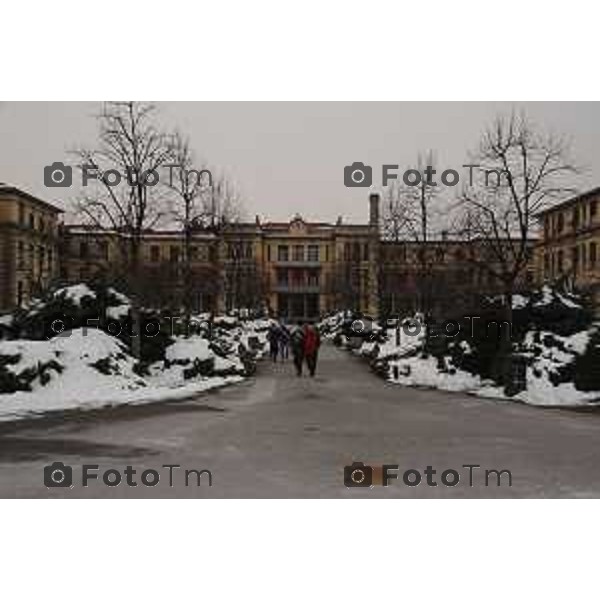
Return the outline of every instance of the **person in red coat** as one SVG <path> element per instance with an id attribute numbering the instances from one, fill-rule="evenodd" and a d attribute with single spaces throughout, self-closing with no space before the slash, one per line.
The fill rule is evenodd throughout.
<path id="1" fill-rule="evenodd" d="M 312 325 L 308 323 L 304 325 L 303 336 L 303 352 L 309 371 L 311 378 L 315 375 L 316 368 L 318 357 L 318 352 L 320 344 L 320 336 L 317 329 Z"/>

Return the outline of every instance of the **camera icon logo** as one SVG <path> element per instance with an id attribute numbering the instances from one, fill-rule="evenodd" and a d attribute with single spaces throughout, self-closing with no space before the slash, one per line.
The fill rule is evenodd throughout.
<path id="1" fill-rule="evenodd" d="M 44 483 L 47 488 L 58 487 L 72 487 L 72 467 L 66 465 L 62 462 L 58 461 L 44 467 Z"/>
<path id="2" fill-rule="evenodd" d="M 347 187 L 370 187 L 372 184 L 372 168 L 361 162 L 353 162 L 351 165 L 344 167 L 344 185 Z"/>
<path id="3" fill-rule="evenodd" d="M 74 326 L 74 318 L 61 313 L 57 313 L 44 320 L 43 327 L 44 325 L 44 335 L 47 340 L 57 337 L 70 337 Z"/>
<path id="4" fill-rule="evenodd" d="M 373 319 L 367 315 L 357 314 L 350 319 L 345 321 L 342 326 L 342 333 L 348 338 L 359 338 L 372 340 L 374 331 Z"/>
<path id="5" fill-rule="evenodd" d="M 347 488 L 356 487 L 372 487 L 372 467 L 364 465 L 362 462 L 353 462 L 352 465 L 344 467 L 344 484 Z"/>
<path id="6" fill-rule="evenodd" d="M 62 162 L 55 162 L 50 165 L 44 167 L 44 185 L 47 187 L 70 187 L 72 184 L 72 167 L 64 165 Z"/>

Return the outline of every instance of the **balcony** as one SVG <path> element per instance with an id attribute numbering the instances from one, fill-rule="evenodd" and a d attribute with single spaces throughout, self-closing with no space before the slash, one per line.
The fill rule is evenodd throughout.
<path id="1" fill-rule="evenodd" d="M 316 260 L 315 261 L 305 260 L 300 261 L 288 260 L 287 261 L 275 259 L 269 264 L 279 267 L 295 267 L 316 268 L 320 268 L 322 265 L 320 261 Z"/>
<path id="2" fill-rule="evenodd" d="M 320 293 L 321 289 L 319 285 L 315 284 L 296 284 L 292 285 L 283 283 L 276 283 L 273 288 L 273 291 L 278 293 L 299 294 L 316 294 Z"/>

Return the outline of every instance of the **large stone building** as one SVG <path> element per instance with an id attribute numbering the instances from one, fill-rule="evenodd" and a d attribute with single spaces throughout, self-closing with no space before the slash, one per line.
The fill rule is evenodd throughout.
<path id="1" fill-rule="evenodd" d="M 314 319 L 334 309 L 347 308 L 373 315 L 407 312 L 427 306 L 430 310 L 450 316 L 473 306 L 481 295 L 500 291 L 498 284 L 481 265 L 486 250 L 479 240 L 464 241 L 441 238 L 426 243 L 382 240 L 380 234 L 379 196 L 372 193 L 369 197 L 369 220 L 363 224 L 347 224 L 340 217 L 335 223 L 307 222 L 298 214 L 288 222 L 263 222 L 257 217 L 254 222 L 229 224 L 218 228 L 192 230 L 187 238 L 180 230 L 145 231 L 141 239 L 139 275 L 134 287 L 146 305 L 178 309 L 187 304 L 196 312 L 225 311 L 237 308 L 266 309 L 272 314 L 288 320 Z M 102 280 L 124 290 L 132 284 L 130 271 L 131 241 L 127 233 L 58 224 L 59 209 L 17 189 L 0 187 L 0 226 L 3 232 L 0 260 L 0 309 L 7 310 L 23 304 L 53 281 L 65 283 Z M 521 285 L 528 285 L 535 279 L 529 271 Z"/>
<path id="2" fill-rule="evenodd" d="M 184 260 L 186 247 L 181 231 L 149 231 L 144 234 L 142 243 L 140 288 L 147 303 L 175 308 L 182 306 L 184 293 L 191 296 L 191 307 L 198 312 L 211 310 L 226 311 L 236 308 L 266 309 L 284 319 L 315 319 L 341 305 L 369 313 L 377 313 L 378 199 L 374 196 L 371 200 L 371 223 L 364 225 L 344 224 L 340 218 L 336 224 L 307 222 L 297 215 L 288 222 L 270 222 L 236 223 L 221 227 L 218 231 L 196 230 L 190 236 L 190 262 Z M 97 231 L 79 226 L 64 226 L 61 253 L 61 278 L 69 282 L 97 279 L 113 282 L 127 279 L 127 274 L 119 268 L 127 265 L 127 236 L 113 231 Z M 189 274 L 183 271 L 189 263 Z"/>
<path id="3" fill-rule="evenodd" d="M 25 303 L 34 295 L 40 292 L 59 276 L 59 254 L 58 250 L 59 228 L 58 216 L 62 211 L 52 205 L 14 187 L 0 184 L 0 311 L 5 311 Z"/>
<path id="4" fill-rule="evenodd" d="M 536 252 L 536 270 L 538 283 L 559 283 L 567 287 L 588 293 L 597 307 L 600 303 L 600 188 L 595 188 L 544 211 L 540 215 L 543 234 Z"/>

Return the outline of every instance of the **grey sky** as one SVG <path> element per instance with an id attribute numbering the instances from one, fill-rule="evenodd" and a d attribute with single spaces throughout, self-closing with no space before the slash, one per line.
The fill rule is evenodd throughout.
<path id="1" fill-rule="evenodd" d="M 342 213 L 348 221 L 361 222 L 367 219 L 367 191 L 362 188 L 347 189 L 343 184 L 343 167 L 357 160 L 374 166 L 374 179 L 379 180 L 381 163 L 398 163 L 402 169 L 412 166 L 419 152 L 435 149 L 439 169 L 454 168 L 465 174 L 459 167 L 468 159 L 468 152 L 476 148 L 481 131 L 496 113 L 522 109 L 537 125 L 569 136 L 576 161 L 588 170 L 579 183 L 582 188 L 600 185 L 600 103 L 440 103 L 272 102 L 174 102 L 158 104 L 164 128 L 177 127 L 190 136 L 199 160 L 224 171 L 237 182 L 249 217 L 257 214 L 270 219 L 288 219 L 295 211 L 310 219 L 333 220 Z M 55 161 L 68 161 L 67 149 L 94 144 L 96 125 L 93 115 L 99 111 L 100 103 L 30 103 L 6 102 L 0 104 L 0 181 L 13 184 L 60 205 L 69 197 L 69 190 L 44 188 L 42 167 Z"/>

